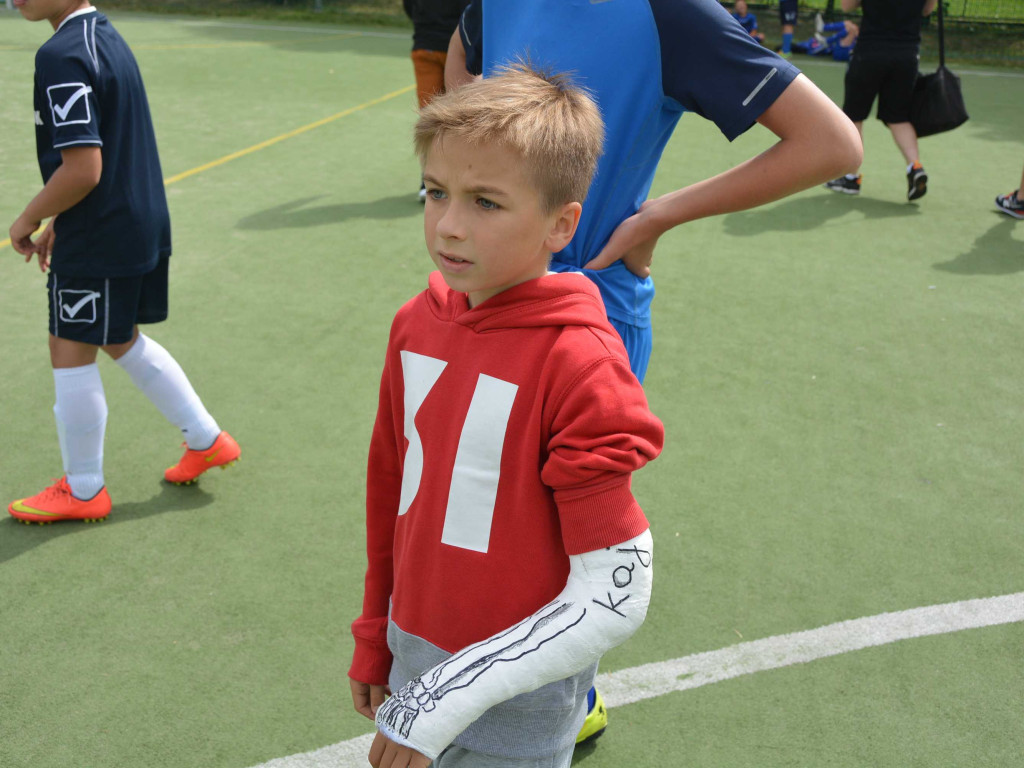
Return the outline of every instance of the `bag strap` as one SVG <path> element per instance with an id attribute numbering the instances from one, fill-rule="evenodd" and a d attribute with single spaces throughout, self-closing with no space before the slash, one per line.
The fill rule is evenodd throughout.
<path id="1" fill-rule="evenodd" d="M 945 68 L 944 45 L 944 35 L 943 10 L 944 0 L 938 0 L 937 4 L 938 18 L 937 22 L 938 28 L 938 40 L 940 63 L 940 68 Z"/>

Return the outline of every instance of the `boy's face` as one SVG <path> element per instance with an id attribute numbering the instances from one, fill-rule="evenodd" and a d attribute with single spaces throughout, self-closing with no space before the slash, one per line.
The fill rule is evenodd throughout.
<path id="1" fill-rule="evenodd" d="M 735 12 L 742 16 L 747 15 L 747 3 L 743 0 L 737 0 L 734 6 Z"/>
<path id="2" fill-rule="evenodd" d="M 51 22 L 55 30 L 63 20 L 74 11 L 89 7 L 90 3 L 86 0 L 13 0 L 13 4 L 25 19 L 32 21 L 47 20 Z"/>
<path id="3" fill-rule="evenodd" d="M 526 176 L 523 159 L 517 153 L 499 146 L 480 146 L 449 136 L 435 143 L 427 154 L 423 172 L 427 192 L 424 223 L 425 240 L 432 259 L 451 288 L 468 294 L 470 306 L 474 306 L 513 286 L 546 274 L 551 253 L 563 249 L 569 242 L 578 223 L 581 207 L 579 203 L 566 203 L 550 213 L 544 213 L 539 193 Z"/>

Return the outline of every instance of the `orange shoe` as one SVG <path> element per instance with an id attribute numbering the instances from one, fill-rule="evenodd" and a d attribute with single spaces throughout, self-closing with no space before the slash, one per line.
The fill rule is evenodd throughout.
<path id="1" fill-rule="evenodd" d="M 80 520 L 91 522 L 105 519 L 111 510 L 111 500 L 105 486 L 90 500 L 82 500 L 73 496 L 65 476 L 37 495 L 10 503 L 8 508 L 10 515 L 27 524 L 34 522 L 42 524 L 68 520 Z"/>
<path id="2" fill-rule="evenodd" d="M 241 451 L 236 441 L 225 431 L 221 431 L 214 443 L 206 450 L 194 450 L 186 448 L 185 453 L 177 465 L 167 469 L 164 474 L 165 481 L 180 485 L 190 484 L 196 481 L 199 476 L 208 470 L 218 466 L 223 469 L 239 460 Z"/>

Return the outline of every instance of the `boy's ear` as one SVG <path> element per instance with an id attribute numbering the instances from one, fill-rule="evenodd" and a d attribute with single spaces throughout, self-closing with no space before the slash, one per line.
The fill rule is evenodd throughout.
<path id="1" fill-rule="evenodd" d="M 551 226 L 548 237 L 545 241 L 546 248 L 552 253 L 556 253 L 564 249 L 571 242 L 579 223 L 582 211 L 582 205 L 578 202 L 571 202 L 562 205 L 552 213 Z"/>

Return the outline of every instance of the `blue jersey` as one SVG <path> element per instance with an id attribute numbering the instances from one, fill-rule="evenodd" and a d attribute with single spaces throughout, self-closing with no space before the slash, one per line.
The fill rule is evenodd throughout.
<path id="1" fill-rule="evenodd" d="M 693 112 L 713 121 L 730 141 L 748 129 L 799 73 L 792 65 L 751 39 L 716 0 L 558 0 L 474 0 L 464 13 L 460 28 L 470 70 L 488 75 L 504 64 L 523 58 L 544 69 L 571 73 L 575 82 L 589 89 L 598 102 L 606 125 L 606 142 L 576 235 L 568 247 L 554 256 L 553 270 L 579 270 L 599 253 L 618 224 L 635 213 L 647 198 L 661 154 L 683 112 Z M 583 271 L 599 285 L 610 319 L 646 329 L 650 323 L 650 305 L 654 292 L 652 280 L 637 278 L 619 262 L 601 271 Z"/>
<path id="2" fill-rule="evenodd" d="M 52 270 L 63 276 L 94 277 L 125 277 L 149 273 L 171 251 L 170 222 L 153 126 L 139 69 L 127 44 L 104 16 L 91 8 L 70 15 L 36 54 L 34 102 L 38 161 L 45 183 L 62 163 L 61 149 L 88 146 L 101 147 L 103 167 L 100 182 L 83 200 L 56 217 Z"/>
<path id="3" fill-rule="evenodd" d="M 746 15 L 742 16 L 735 12 L 734 11 L 731 15 L 736 19 L 749 35 L 750 34 L 759 28 L 754 14 L 748 12 Z"/>

